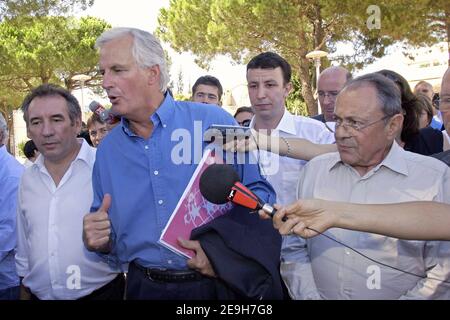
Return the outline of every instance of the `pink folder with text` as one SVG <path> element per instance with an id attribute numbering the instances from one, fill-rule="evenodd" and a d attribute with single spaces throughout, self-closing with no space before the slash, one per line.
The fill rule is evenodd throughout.
<path id="1" fill-rule="evenodd" d="M 223 215 L 232 208 L 232 204 L 228 203 L 221 205 L 217 205 L 209 202 L 200 194 L 199 182 L 201 175 L 208 166 L 214 163 L 223 163 L 223 160 L 215 157 L 211 154 L 211 150 L 206 150 L 191 179 L 169 220 L 160 237 L 159 243 L 178 254 L 191 258 L 195 255 L 194 251 L 183 248 L 178 243 L 177 238 L 189 239 L 193 229 L 205 224 L 219 216 Z"/>

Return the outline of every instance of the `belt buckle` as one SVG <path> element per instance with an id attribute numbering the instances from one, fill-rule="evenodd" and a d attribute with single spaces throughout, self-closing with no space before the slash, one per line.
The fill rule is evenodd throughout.
<path id="1" fill-rule="evenodd" d="M 145 273 L 148 279 L 152 281 L 154 281 L 156 280 L 151 277 L 151 270 L 146 268 L 145 269 Z"/>

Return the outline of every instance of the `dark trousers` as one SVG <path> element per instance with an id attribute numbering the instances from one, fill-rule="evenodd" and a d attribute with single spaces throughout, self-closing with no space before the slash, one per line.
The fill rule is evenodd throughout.
<path id="1" fill-rule="evenodd" d="M 215 280 L 207 277 L 201 277 L 201 279 L 191 281 L 175 282 L 167 282 L 151 280 L 144 272 L 136 267 L 134 263 L 130 263 L 129 270 L 127 276 L 127 286 L 126 299 L 129 300 L 211 300 L 217 299 L 216 291 Z"/>
<path id="2" fill-rule="evenodd" d="M 87 296 L 82 297 L 76 300 L 122 300 L 123 300 L 124 296 L 125 286 L 125 278 L 123 274 L 119 274 L 115 279 L 103 286 L 95 290 Z M 31 300 L 40 300 L 38 297 L 31 293 Z"/>
<path id="3" fill-rule="evenodd" d="M 20 296 L 20 286 L 15 286 L 17 287 L 12 287 L 0 290 L 0 300 L 18 300 Z"/>
<path id="4" fill-rule="evenodd" d="M 84 297 L 77 299 L 80 300 L 124 300 L 125 282 L 125 277 L 121 272 L 116 278 L 107 284 L 100 288 L 94 291 L 90 294 Z"/>

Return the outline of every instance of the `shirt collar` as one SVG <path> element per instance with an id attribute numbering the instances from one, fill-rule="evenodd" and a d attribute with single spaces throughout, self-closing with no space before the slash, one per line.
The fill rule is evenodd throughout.
<path id="1" fill-rule="evenodd" d="M 80 161 L 85 162 L 92 169 L 95 161 L 95 157 L 96 149 L 92 147 L 87 143 L 85 139 L 81 138 L 76 139 L 81 145 L 81 147 L 76 157 L 72 162 L 73 163 L 74 163 L 79 160 Z M 41 170 L 46 167 L 45 166 L 44 161 L 44 157 L 41 153 L 39 155 L 31 167 L 36 167 L 40 169 Z"/>
<path id="2" fill-rule="evenodd" d="M 166 92 L 165 97 L 162 104 L 160 106 L 152 116 L 151 119 L 155 125 L 155 126 L 159 123 L 160 123 L 164 126 L 165 126 L 169 123 L 173 122 L 174 115 L 175 111 L 175 102 L 172 96 Z"/>
<path id="3" fill-rule="evenodd" d="M 398 145 L 396 141 L 394 141 L 387 155 L 383 160 L 383 161 L 369 171 L 366 175 L 371 172 L 375 172 L 379 170 L 383 166 L 384 166 L 400 174 L 407 176 L 408 174 L 408 167 L 406 162 L 404 158 L 404 150 Z M 330 171 L 339 165 L 337 164 L 346 165 L 341 160 L 338 152 L 338 155 L 329 163 L 328 167 L 328 171 Z"/>
<path id="4" fill-rule="evenodd" d="M 155 127 L 161 124 L 165 127 L 168 123 L 172 122 L 174 111 L 175 113 L 175 102 L 172 96 L 166 91 L 165 97 L 162 103 L 151 116 L 150 119 Z M 121 121 L 121 125 L 125 133 L 130 136 L 136 136 L 129 127 L 129 122 L 126 118 L 122 117 Z"/>
<path id="5" fill-rule="evenodd" d="M 295 116 L 290 113 L 287 109 L 285 109 L 282 117 L 279 123 L 275 129 L 272 131 L 277 132 L 282 132 L 287 133 L 292 135 L 296 135 L 297 134 L 295 122 Z M 251 122 L 249 126 L 254 129 L 255 116 L 253 116 Z"/>
<path id="6" fill-rule="evenodd" d="M 275 130 L 293 135 L 296 135 L 296 128 L 294 115 L 293 115 L 286 109 L 285 108 L 283 116 Z"/>

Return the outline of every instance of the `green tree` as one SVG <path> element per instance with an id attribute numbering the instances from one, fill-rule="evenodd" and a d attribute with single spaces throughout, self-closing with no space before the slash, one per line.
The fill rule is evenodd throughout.
<path id="1" fill-rule="evenodd" d="M 88 6 L 92 6 L 95 0 L 2 0 L 0 3 L 0 21 L 6 18 L 7 19 L 15 18 L 21 16 L 35 16 L 35 17 L 51 15 L 61 15 L 69 13 L 74 10 L 78 9 L 85 10 Z"/>
<path id="2" fill-rule="evenodd" d="M 46 16 L 48 17 L 20 17 L 0 23 L 0 111 L 6 115 L 10 125 L 12 110 L 17 109 L 27 92 L 38 85 L 50 82 L 64 86 L 70 90 L 76 89 L 81 84 L 71 79 L 75 74 L 87 74 L 92 78 L 85 83 L 85 87 L 98 88 L 102 77 L 97 71 L 98 54 L 94 46 L 96 38 L 106 29 L 110 27 L 107 22 L 91 17 L 78 19 L 65 17 Z"/>
<path id="3" fill-rule="evenodd" d="M 338 42 L 347 41 L 353 44 L 356 52 L 350 56 L 338 57 L 347 68 L 359 68 L 379 57 L 383 56 L 389 46 L 399 41 L 415 46 L 434 43 L 443 39 L 448 31 L 442 32 L 448 25 L 448 0 L 419 0 L 414 2 L 403 0 L 390 1 L 382 0 L 375 2 L 380 10 L 381 28 L 368 28 L 368 21 L 370 15 L 367 8 L 374 3 L 370 0 L 327 1 L 323 0 L 171 0 L 168 8 L 161 9 L 159 16 L 159 27 L 157 31 L 163 40 L 168 41 L 176 51 L 192 51 L 198 58 L 198 64 L 204 65 L 217 55 L 224 54 L 239 62 L 247 62 L 250 57 L 264 51 L 275 51 L 287 59 L 298 77 L 302 96 L 307 106 L 309 114 L 317 114 L 317 107 L 313 94 L 314 89 L 312 78 L 314 72 L 311 62 L 305 57 L 308 52 L 314 50 L 324 50 L 334 54 Z"/>
<path id="4" fill-rule="evenodd" d="M 86 74 L 91 76 L 91 80 L 86 82 L 86 86 L 97 86 L 100 79 L 97 69 L 98 54 L 94 46 L 96 38 L 106 29 L 110 27 L 107 22 L 93 17 L 87 17 L 79 19 L 62 17 L 48 17 L 35 18 L 18 18 L 12 21 L 6 21 L 0 24 L 0 81 L 17 92 L 28 91 L 39 84 L 51 82 L 65 86 L 69 90 L 75 89 L 79 84 L 71 79 L 75 74 Z"/>
<path id="5" fill-rule="evenodd" d="M 184 91 L 184 87 L 183 74 L 182 68 L 180 68 L 177 75 L 176 90 L 176 94 L 181 95 L 183 95 Z"/>
<path id="6" fill-rule="evenodd" d="M 413 1 L 405 0 L 378 0 L 380 1 L 360 1 L 356 3 L 349 1 L 330 2 L 326 9 L 332 13 L 347 14 L 346 22 L 347 32 L 334 35 L 326 44 L 333 49 L 338 41 L 346 41 L 352 44 L 355 51 L 352 55 L 337 57 L 341 62 L 357 69 L 385 55 L 388 48 L 394 44 L 401 44 L 405 55 L 413 48 L 429 46 L 442 41 L 450 41 L 450 0 L 417 0 Z M 369 28 L 370 16 L 374 11 L 370 12 L 371 2 L 379 9 L 380 17 L 380 23 L 379 28 Z M 450 63 L 450 45 L 449 47 L 449 65 Z"/>

